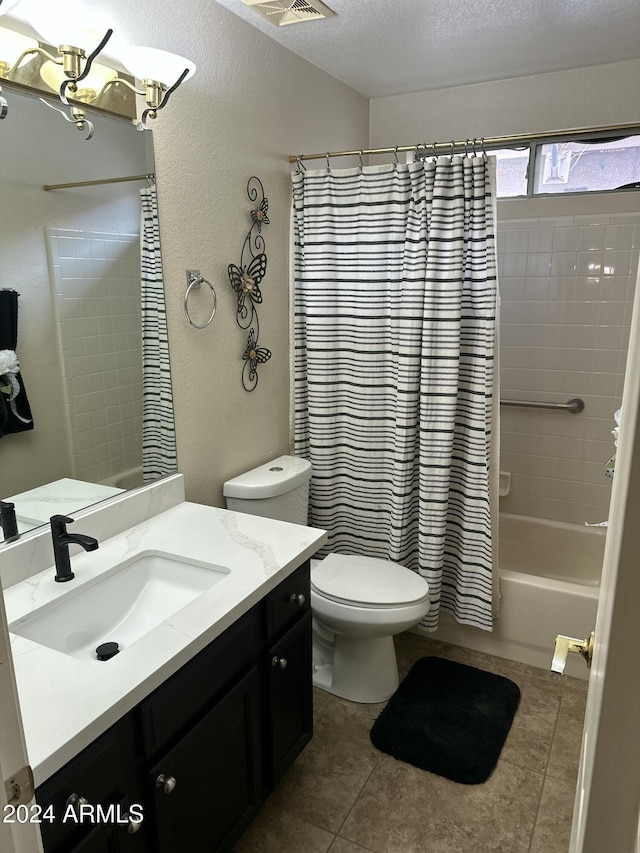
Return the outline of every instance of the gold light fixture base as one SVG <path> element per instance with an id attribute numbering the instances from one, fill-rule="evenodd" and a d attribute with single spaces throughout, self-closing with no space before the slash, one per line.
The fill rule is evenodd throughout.
<path id="1" fill-rule="evenodd" d="M 38 42 L 37 47 L 25 52 L 19 62 L 12 67 L 2 59 L 2 32 L 11 32 L 0 26 L 0 79 L 7 92 L 13 90 L 32 97 L 43 98 L 54 102 L 59 100 L 59 89 L 47 84 L 41 76 L 42 67 L 52 62 L 58 65 L 67 79 L 75 80 L 82 72 L 86 55 L 84 50 L 71 45 L 63 45 L 57 48 L 43 42 Z M 132 121 L 137 119 L 137 109 L 134 77 L 118 71 L 118 78 L 123 85 L 113 82 L 105 87 L 99 92 L 90 86 L 83 86 L 84 80 L 78 84 L 72 83 L 67 87 L 67 96 L 70 103 L 78 103 L 82 109 Z M 99 63 L 93 62 L 93 69 L 101 67 Z"/>

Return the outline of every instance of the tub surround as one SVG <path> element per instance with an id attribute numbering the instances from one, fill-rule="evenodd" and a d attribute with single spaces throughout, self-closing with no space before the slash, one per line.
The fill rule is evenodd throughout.
<path id="1" fill-rule="evenodd" d="M 80 660 L 11 634 L 12 649 L 29 758 L 37 785 L 42 783 L 243 615 L 320 547 L 326 539 L 326 533 L 301 526 L 175 500 L 183 486 L 180 475 L 116 498 L 110 504 L 77 517 L 76 531 L 95 536 L 101 541 L 98 551 L 71 556 L 76 578 L 62 589 L 54 580 L 49 531 L 9 546 L 0 555 L 0 574 L 7 575 L 10 552 L 21 560 L 24 582 L 5 587 L 5 601 L 9 623 L 67 592 L 85 585 L 109 568 L 144 550 L 159 550 L 190 560 L 220 564 L 231 570 L 228 576 L 107 662 Z M 48 554 L 40 540 L 46 536 L 49 541 Z M 27 565 L 36 570 L 24 575 Z M 127 516 L 130 525 L 122 527 Z"/>

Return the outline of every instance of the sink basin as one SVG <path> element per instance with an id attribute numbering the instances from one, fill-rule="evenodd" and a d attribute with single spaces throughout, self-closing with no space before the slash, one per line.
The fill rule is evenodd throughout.
<path id="1" fill-rule="evenodd" d="M 19 619 L 9 625 L 9 630 L 13 633 L 76 658 L 96 660 L 96 647 L 107 642 L 116 642 L 122 651 L 228 575 L 230 570 L 218 565 L 189 560 L 182 557 L 156 551 L 144 551 L 110 569 L 94 580 L 76 589 L 71 588 L 58 599 Z"/>

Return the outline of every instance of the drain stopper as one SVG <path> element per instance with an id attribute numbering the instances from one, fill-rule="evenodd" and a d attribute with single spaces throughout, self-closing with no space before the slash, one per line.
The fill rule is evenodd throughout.
<path id="1" fill-rule="evenodd" d="M 97 659 L 101 661 L 106 661 L 119 653 L 119 644 L 116 642 L 107 642 L 97 646 L 96 651 Z"/>

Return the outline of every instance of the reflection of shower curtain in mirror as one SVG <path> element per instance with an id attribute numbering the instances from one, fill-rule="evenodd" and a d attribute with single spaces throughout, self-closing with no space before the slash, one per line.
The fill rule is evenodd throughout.
<path id="1" fill-rule="evenodd" d="M 141 231 L 141 291 L 142 325 L 143 393 L 143 477 L 145 482 L 176 472 L 177 467 L 173 406 L 161 253 L 160 248 L 156 187 L 147 187 L 140 190 L 142 208 Z"/>
<path id="2" fill-rule="evenodd" d="M 0 436 L 27 430 L 33 430 L 34 426 L 30 408 L 20 372 L 11 371 L 3 376 L 0 369 L 0 388 L 4 389 L 0 394 Z M 0 350 L 15 354 L 17 348 L 18 326 L 18 293 L 15 289 L 0 289 Z"/>
<path id="3" fill-rule="evenodd" d="M 422 625 L 435 631 L 440 608 L 453 614 L 458 621 L 491 630 L 494 608 L 494 551 L 496 540 L 496 418 L 494 362 L 496 335 L 496 274 L 491 173 L 486 157 L 439 157 L 436 162 L 303 171 L 293 174 L 295 264 L 294 449 L 313 463 L 310 499 L 310 524 L 330 531 L 326 551 L 361 554 L 396 561 L 416 571 L 429 582 L 431 607 Z"/>

